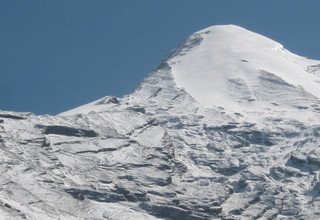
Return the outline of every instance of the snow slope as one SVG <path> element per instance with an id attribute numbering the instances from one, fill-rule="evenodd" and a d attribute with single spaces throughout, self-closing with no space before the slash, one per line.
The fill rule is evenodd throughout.
<path id="1" fill-rule="evenodd" d="M 284 49 L 282 45 L 263 36 L 233 25 L 219 26 L 210 27 L 194 34 L 188 38 L 182 47 L 177 50 L 167 61 L 172 67 L 172 72 L 177 86 L 185 88 L 188 93 L 201 103 L 209 107 L 216 106 L 226 107 L 230 109 L 239 108 L 256 108 L 270 104 L 274 100 L 273 94 L 262 84 L 272 80 L 281 85 L 282 83 L 281 93 L 286 93 L 286 87 L 283 83 L 296 87 L 298 92 L 303 90 L 313 96 L 320 97 L 319 82 L 319 77 L 312 75 L 306 73 L 308 66 L 317 63 L 295 55 Z"/>
<path id="2" fill-rule="evenodd" d="M 193 34 L 177 48 L 151 73 L 141 83 L 134 92 L 123 97 L 106 97 L 55 116 L 0 111 L 0 219 L 181 219 L 194 220 L 217 219 L 320 219 L 320 153 L 319 149 L 320 114 L 319 61 L 311 60 L 290 53 L 277 42 L 234 25 L 212 26 Z"/>
<path id="3" fill-rule="evenodd" d="M 182 88 L 205 107 L 222 107 L 235 110 L 261 109 L 267 107 L 274 107 L 275 104 L 285 107 L 292 105 L 295 99 L 304 100 L 305 98 L 314 100 L 320 98 L 319 81 L 320 83 L 319 75 L 309 73 L 313 66 L 319 65 L 319 61 L 311 60 L 295 55 L 287 50 L 280 44 L 263 36 L 234 25 L 223 25 L 210 27 L 193 34 L 184 41 L 163 63 L 169 64 L 174 83 L 178 88 Z M 92 107 L 93 103 L 73 110 L 69 113 L 81 112 Z"/>

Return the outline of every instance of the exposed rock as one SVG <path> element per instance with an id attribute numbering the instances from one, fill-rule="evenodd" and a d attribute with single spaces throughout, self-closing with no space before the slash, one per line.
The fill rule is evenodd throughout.
<path id="1" fill-rule="evenodd" d="M 83 137 L 97 137 L 98 135 L 95 131 L 91 130 L 76 128 L 64 126 L 54 125 L 47 125 L 49 126 L 41 125 L 37 125 L 36 128 L 42 129 L 44 134 L 52 134 L 68 136 Z"/>
<path id="2" fill-rule="evenodd" d="M 0 113 L 0 117 L 3 118 L 11 119 L 20 120 L 26 119 L 26 118 L 17 114 L 12 114 L 6 113 L 8 114 Z"/>

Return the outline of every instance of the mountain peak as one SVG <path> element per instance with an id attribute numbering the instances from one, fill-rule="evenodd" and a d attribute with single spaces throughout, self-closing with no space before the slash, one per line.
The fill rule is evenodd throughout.
<path id="1" fill-rule="evenodd" d="M 206 41 L 206 46 L 213 46 L 208 48 L 215 49 L 215 45 L 219 44 L 221 46 L 229 46 L 230 49 L 236 48 L 242 50 L 243 50 L 247 47 L 249 49 L 253 48 L 258 49 L 264 48 L 283 49 L 283 46 L 279 43 L 268 38 L 264 36 L 248 30 L 239 26 L 233 25 L 215 25 L 201 30 L 194 33 L 187 38 L 176 50 L 176 53 L 183 48 L 186 44 L 189 45 L 193 41 L 199 42 L 200 41 Z"/>
<path id="2" fill-rule="evenodd" d="M 148 75 L 134 92 L 126 97 L 131 100 L 144 101 L 161 105 L 172 105 L 171 100 L 175 100 L 175 97 L 180 96 L 181 92 L 186 94 L 197 103 L 204 107 L 214 108 L 219 107 L 241 111 L 259 110 L 277 106 L 278 110 L 291 108 L 303 100 L 314 102 L 320 96 L 320 92 L 318 88 L 320 79 L 318 75 L 310 72 L 310 67 L 317 66 L 320 61 L 309 60 L 294 54 L 287 50 L 279 43 L 261 35 L 235 25 L 216 25 L 196 32 L 185 39 L 161 64 L 155 71 Z M 64 115 L 104 110 L 105 106 L 100 104 L 107 97 L 100 100 L 64 113 Z"/>
<path id="3" fill-rule="evenodd" d="M 307 96 L 310 98 L 312 96 L 320 97 L 320 93 L 318 89 L 318 78 L 307 72 L 308 67 L 318 62 L 316 61 L 308 60 L 293 54 L 287 50 L 279 43 L 268 38 L 245 29 L 234 25 L 221 25 L 217 26 L 212 26 L 194 33 L 183 42 L 165 61 L 170 65 L 172 74 L 175 82 L 178 87 L 183 88 L 193 97 L 198 101 L 206 106 L 220 106 L 228 108 L 235 108 L 246 109 L 249 107 L 267 106 L 273 102 L 274 96 L 270 88 L 277 88 L 282 97 L 287 96 L 288 88 L 294 91 L 301 98 Z M 292 105 L 293 100 L 276 100 L 281 103 Z M 261 102 L 266 102 L 266 105 L 261 105 Z"/>
<path id="4" fill-rule="evenodd" d="M 134 92 L 124 97 L 107 97 L 57 116 L 38 116 L 31 113 L 0 112 L 0 219 L 105 219 L 116 220 L 139 219 L 183 219 L 196 220 L 221 219 L 319 219 L 320 121 L 319 76 L 320 62 L 305 59 L 289 52 L 279 44 L 265 37 L 235 26 L 214 26 L 195 33 L 186 39 L 155 71 L 148 75 Z"/>

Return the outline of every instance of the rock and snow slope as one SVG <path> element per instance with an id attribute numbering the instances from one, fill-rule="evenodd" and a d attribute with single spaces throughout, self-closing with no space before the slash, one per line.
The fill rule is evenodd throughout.
<path id="1" fill-rule="evenodd" d="M 320 104 L 319 71 L 320 61 L 310 60 L 294 55 L 272 40 L 233 25 L 209 27 L 190 36 L 148 76 L 133 93 L 121 98 L 107 97 L 56 116 L 38 116 L 28 113 L 0 112 L 0 213 L 1 219 L 210 219 L 320 219 L 320 182 L 319 178 L 320 164 L 320 129 L 319 122 Z"/>

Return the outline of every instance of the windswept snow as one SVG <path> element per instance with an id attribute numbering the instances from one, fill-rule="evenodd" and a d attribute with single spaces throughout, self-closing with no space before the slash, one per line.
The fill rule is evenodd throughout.
<path id="1" fill-rule="evenodd" d="M 196 33 L 187 38 L 183 45 L 174 52 L 172 56 L 167 61 L 172 68 L 172 73 L 177 86 L 183 88 L 193 97 L 202 104 L 209 107 L 220 106 L 232 109 L 243 109 L 264 107 L 272 102 L 275 94 L 270 94 L 269 88 L 261 84 L 261 77 L 268 77 L 265 81 L 271 81 L 278 84 L 281 93 L 287 93 L 285 84 L 294 86 L 299 90 L 303 90 L 318 98 L 320 97 L 319 83 L 320 78 L 314 75 L 307 74 L 308 66 L 316 64 L 315 61 L 306 59 L 295 55 L 284 49 L 282 45 L 265 37 L 234 25 L 225 25 L 223 26 L 213 26 Z"/>

